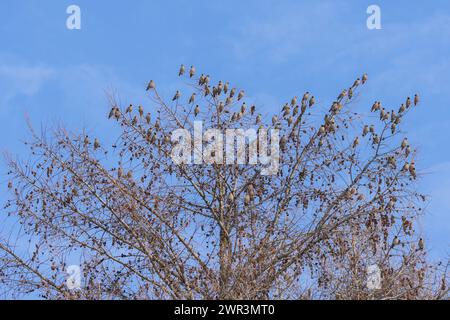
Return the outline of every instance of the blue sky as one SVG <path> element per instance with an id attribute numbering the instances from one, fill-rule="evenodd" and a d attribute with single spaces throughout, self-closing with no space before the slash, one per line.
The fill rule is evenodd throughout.
<path id="1" fill-rule="evenodd" d="M 419 92 L 423 103 L 409 117 L 405 127 L 410 142 L 419 148 L 417 167 L 424 175 L 419 184 L 420 190 L 432 197 L 425 216 L 418 229 L 425 233 L 433 257 L 448 259 L 450 251 L 450 156 L 448 128 L 450 124 L 450 4 L 447 0 L 419 1 L 321 1 L 150 1 L 146 0 L 122 1 L 40 1 L 2 0 L 0 4 L 0 149 L 24 155 L 24 150 L 20 143 L 26 136 L 25 120 L 28 115 L 35 125 L 63 122 L 73 129 L 86 128 L 104 136 L 111 128 L 105 117 L 108 107 L 105 92 L 114 88 L 124 102 L 142 101 L 146 82 L 152 78 L 169 94 L 177 85 L 176 72 L 181 63 L 197 66 L 197 71 L 208 73 L 216 79 L 226 79 L 245 89 L 248 95 L 267 110 L 277 110 L 282 103 L 307 90 L 314 93 L 319 103 L 327 103 L 365 71 L 370 75 L 360 103 L 366 110 L 375 99 L 397 109 L 406 96 Z M 82 30 L 66 29 L 66 9 L 71 3 L 81 7 Z M 377 4 L 381 9 L 382 30 L 367 30 L 367 6 Z M 4 186 L 2 182 L 0 201 L 4 201 Z M 0 183 L 7 179 L 2 173 Z M 6 172 L 2 162 L 0 172 Z"/>

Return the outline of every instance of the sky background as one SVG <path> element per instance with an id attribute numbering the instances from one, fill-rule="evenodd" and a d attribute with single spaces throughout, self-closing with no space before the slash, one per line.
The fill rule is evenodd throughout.
<path id="1" fill-rule="evenodd" d="M 84 129 L 106 137 L 112 128 L 105 116 L 109 109 L 106 92 L 115 90 L 124 104 L 144 100 L 146 82 L 153 78 L 164 95 L 173 94 L 178 80 L 176 74 L 181 63 L 196 66 L 198 73 L 208 73 L 215 79 L 229 80 L 234 86 L 245 88 L 247 96 L 268 111 L 277 110 L 294 95 L 300 96 L 306 91 L 313 92 L 319 105 L 331 102 L 343 88 L 347 87 L 364 72 L 369 73 L 369 80 L 358 103 L 368 111 L 374 100 L 381 100 L 383 104 L 397 110 L 406 97 L 418 92 L 421 97 L 421 105 L 409 115 L 404 127 L 410 142 L 420 151 L 415 166 L 424 174 L 419 183 L 419 190 L 432 197 L 425 216 L 419 226 L 434 258 L 448 259 L 450 252 L 450 6 L 449 0 L 417 1 L 321 1 L 155 1 L 143 0 L 123 1 L 1 0 L 0 8 L 0 151 L 7 151 L 26 157 L 25 149 L 20 142 L 27 137 L 26 117 L 30 118 L 35 127 L 63 123 L 74 130 Z M 76 3 L 81 9 L 81 30 L 67 30 L 66 25 L 66 7 Z M 380 5 L 382 30 L 370 30 L 366 27 L 367 7 L 372 4 Z M 0 202 L 4 203 L 7 182 L 5 164 L 0 162 Z"/>

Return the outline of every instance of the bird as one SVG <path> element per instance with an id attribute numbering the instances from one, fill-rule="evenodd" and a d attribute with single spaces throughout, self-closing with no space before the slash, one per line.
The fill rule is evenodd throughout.
<path id="1" fill-rule="evenodd" d="M 194 103 L 196 94 L 195 92 L 193 93 L 192 94 L 189 100 L 189 104 Z"/>
<path id="2" fill-rule="evenodd" d="M 150 81 L 147 86 L 146 91 L 148 91 L 155 88 L 155 85 L 154 80 L 150 80 Z"/>
<path id="3" fill-rule="evenodd" d="M 229 97 L 232 98 L 234 97 L 236 90 L 237 89 L 233 88 L 230 90 L 230 94 Z"/>
<path id="4" fill-rule="evenodd" d="M 112 107 L 112 110 L 111 108 L 110 112 L 108 116 L 108 120 L 109 119 L 114 116 L 115 112 L 115 108 L 117 107 Z"/>
<path id="5" fill-rule="evenodd" d="M 173 101 L 178 100 L 180 96 L 180 94 L 179 90 L 177 90 L 172 100 Z"/>
<path id="6" fill-rule="evenodd" d="M 131 113 L 133 109 L 133 105 L 131 103 L 126 110 L 126 113 Z"/>
<path id="7" fill-rule="evenodd" d="M 352 87 L 348 89 L 348 95 L 349 99 L 352 99 L 353 95 L 353 88 Z"/>
<path id="8" fill-rule="evenodd" d="M 371 125 L 369 130 L 372 134 L 373 133 L 375 132 L 375 128 L 374 125 Z"/>
<path id="9" fill-rule="evenodd" d="M 337 99 L 339 101 L 341 101 L 347 94 L 347 90 L 344 89 L 340 94 Z"/>
<path id="10" fill-rule="evenodd" d="M 211 93 L 210 88 L 208 85 L 205 85 L 205 95 L 204 93 L 205 97 L 209 95 Z"/>
<path id="11" fill-rule="evenodd" d="M 293 121 L 293 117 L 291 115 L 287 120 L 289 126 L 292 125 Z"/>
<path id="12" fill-rule="evenodd" d="M 409 108 L 411 104 L 411 100 L 410 97 L 407 97 L 406 104 L 406 108 Z"/>
<path id="13" fill-rule="evenodd" d="M 362 132 L 363 137 L 366 136 L 369 131 L 369 126 L 367 125 L 365 125 L 363 129 L 363 134 Z"/>
<path id="14" fill-rule="evenodd" d="M 244 90 L 241 90 L 238 95 L 238 101 L 241 100 L 244 96 L 245 95 Z"/>
<path id="15" fill-rule="evenodd" d="M 282 151 L 285 151 L 287 140 L 285 136 L 283 136 L 282 138 L 281 136 L 280 143 L 280 147 Z"/>
<path id="16" fill-rule="evenodd" d="M 250 195 L 248 194 L 246 194 L 244 199 L 244 203 L 247 207 L 250 203 L 251 199 L 250 200 Z"/>
<path id="17" fill-rule="evenodd" d="M 315 98 L 316 97 L 312 96 L 309 102 L 309 107 L 312 107 L 315 103 Z"/>
<path id="18" fill-rule="evenodd" d="M 195 74 L 195 67 L 193 66 L 191 66 L 189 73 L 191 79 Z"/>
<path id="19" fill-rule="evenodd" d="M 401 149 L 404 149 L 408 146 L 408 142 L 407 138 L 404 138 L 401 144 Z"/>
<path id="20" fill-rule="evenodd" d="M 204 84 L 208 85 L 210 80 L 210 79 L 209 75 L 205 75 L 207 76 L 204 78 Z"/>
<path id="21" fill-rule="evenodd" d="M 401 104 L 401 107 L 400 107 L 398 112 L 399 114 L 405 112 L 406 108 L 404 104 Z"/>
<path id="22" fill-rule="evenodd" d="M 117 172 L 118 178 L 121 178 L 123 175 L 123 169 L 120 167 L 119 167 Z"/>
<path id="23" fill-rule="evenodd" d="M 396 125 L 394 122 L 391 126 L 391 133 L 394 134 L 396 129 Z"/>
<path id="24" fill-rule="evenodd" d="M 224 109 L 224 103 L 221 101 L 220 100 L 218 107 L 218 112 L 222 112 Z"/>
<path id="25" fill-rule="evenodd" d="M 261 115 L 257 115 L 255 122 L 257 124 L 259 124 L 261 121 Z"/>
<path id="26" fill-rule="evenodd" d="M 94 143 L 94 150 L 98 149 L 100 146 L 100 144 L 97 138 L 95 138 Z"/>
<path id="27" fill-rule="evenodd" d="M 227 94 L 229 87 L 229 82 L 226 82 L 223 88 L 224 93 Z"/>
<path id="28" fill-rule="evenodd" d="M 424 248 L 424 240 L 421 238 L 420 237 L 418 244 L 419 250 L 423 250 Z"/>
<path id="29" fill-rule="evenodd" d="M 8 189 L 12 189 L 13 186 L 11 181 L 9 181 L 8 184 Z"/>
<path id="30" fill-rule="evenodd" d="M 233 202 L 234 200 L 234 193 L 232 192 L 230 193 L 228 198 L 230 202 Z"/>
<path id="31" fill-rule="evenodd" d="M 359 145 L 359 137 L 357 136 L 354 141 L 352 147 L 355 148 Z"/>
<path id="32" fill-rule="evenodd" d="M 309 91 L 305 92 L 302 98 L 302 102 L 306 102 L 309 98 L 309 92 L 307 92 Z"/>
<path id="33" fill-rule="evenodd" d="M 197 104 L 194 110 L 194 113 L 195 117 L 199 114 L 200 110 L 198 105 Z"/>
<path id="34" fill-rule="evenodd" d="M 241 107 L 241 113 L 244 114 L 246 110 L 246 103 L 244 102 Z"/>
<path id="35" fill-rule="evenodd" d="M 324 134 L 325 132 L 326 131 L 324 126 L 322 124 L 319 129 L 320 134 Z"/>
<path id="36" fill-rule="evenodd" d="M 204 83 L 204 74 L 202 73 L 199 78 L 198 83 L 198 85 L 203 85 Z"/>
<path id="37" fill-rule="evenodd" d="M 140 104 L 138 110 L 139 108 L 139 114 L 141 118 L 142 118 L 144 111 L 142 106 Z"/>
<path id="38" fill-rule="evenodd" d="M 411 151 L 411 149 L 409 145 L 405 150 L 405 154 L 407 158 L 408 157 Z"/>
<path id="39" fill-rule="evenodd" d="M 222 81 L 219 81 L 217 88 L 217 92 L 219 96 L 221 94 L 223 89 L 223 85 Z"/>
<path id="40" fill-rule="evenodd" d="M 296 105 L 293 110 L 293 116 L 296 116 L 297 115 L 299 110 L 299 106 L 297 105 Z"/>
<path id="41" fill-rule="evenodd" d="M 277 116 L 274 115 L 272 118 L 272 125 L 275 126 L 278 120 Z"/>
<path id="42" fill-rule="evenodd" d="M 414 99 L 414 105 L 416 106 L 419 102 L 420 99 L 418 94 L 415 94 Z"/>
<path id="43" fill-rule="evenodd" d="M 254 105 L 253 104 L 250 108 L 251 115 L 253 115 L 256 109 L 256 106 Z"/>
<path id="44" fill-rule="evenodd" d="M 397 236 L 395 236 L 392 242 L 392 247 L 394 247 L 400 244 L 400 241 Z"/>
<path id="45" fill-rule="evenodd" d="M 179 76 L 182 76 L 184 74 L 185 70 L 185 68 L 183 64 L 181 64 L 179 71 Z"/>
<path id="46" fill-rule="evenodd" d="M 232 98 L 228 96 L 226 99 L 225 104 L 228 105 L 232 103 Z"/>
<path id="47" fill-rule="evenodd" d="M 362 84 L 365 84 L 366 81 L 367 83 L 368 77 L 366 73 L 364 73 L 362 77 L 362 81 L 361 79 Z"/>
<path id="48" fill-rule="evenodd" d="M 147 124 L 149 124 L 151 120 L 151 115 L 152 114 L 148 113 L 147 112 L 146 119 Z"/>
<path id="49" fill-rule="evenodd" d="M 84 139 L 84 146 L 86 146 L 90 143 L 89 139 L 90 138 L 86 135 Z"/>
<path id="50" fill-rule="evenodd" d="M 406 162 L 403 167 L 402 170 L 405 171 L 409 171 L 410 167 L 409 163 L 407 162 Z"/>
<path id="51" fill-rule="evenodd" d="M 297 96 L 294 96 L 291 101 L 291 106 L 295 106 L 297 103 Z"/>
<path id="52" fill-rule="evenodd" d="M 360 79 L 358 77 L 353 84 L 352 87 L 354 88 L 358 87 L 360 83 Z"/>

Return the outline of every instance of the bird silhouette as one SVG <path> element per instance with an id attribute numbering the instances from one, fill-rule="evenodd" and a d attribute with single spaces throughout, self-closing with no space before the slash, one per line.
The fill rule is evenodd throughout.
<path id="1" fill-rule="evenodd" d="M 184 74 L 185 70 L 185 68 L 183 64 L 180 66 L 179 72 L 179 76 L 182 76 Z"/>

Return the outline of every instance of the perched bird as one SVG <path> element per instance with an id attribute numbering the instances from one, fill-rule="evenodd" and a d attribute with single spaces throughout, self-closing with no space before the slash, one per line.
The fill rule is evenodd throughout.
<path id="1" fill-rule="evenodd" d="M 152 114 L 148 113 L 147 112 L 146 119 L 147 124 L 149 124 L 151 121 L 151 115 Z"/>
<path id="2" fill-rule="evenodd" d="M 293 110 L 293 116 L 296 116 L 298 114 L 299 110 L 299 106 L 297 105 L 296 105 Z"/>
<path id="3" fill-rule="evenodd" d="M 94 143 L 94 150 L 98 149 L 100 146 L 100 144 L 97 138 L 95 138 Z"/>
<path id="4" fill-rule="evenodd" d="M 155 88 L 155 85 L 154 80 L 150 80 L 150 81 L 147 86 L 146 91 L 148 91 Z"/>
<path id="5" fill-rule="evenodd" d="M 200 110 L 198 105 L 197 104 L 194 110 L 194 115 L 197 116 L 199 114 Z"/>
<path id="6" fill-rule="evenodd" d="M 307 92 L 309 91 L 305 92 L 302 98 L 302 102 L 305 102 L 306 104 L 306 102 L 309 98 L 309 92 Z"/>
<path id="7" fill-rule="evenodd" d="M 224 103 L 221 101 L 220 100 L 218 107 L 218 111 L 219 113 L 223 111 L 224 109 Z"/>
<path id="8" fill-rule="evenodd" d="M 365 72 L 362 77 L 362 84 L 366 84 L 364 83 L 367 82 L 368 78 L 367 74 Z"/>
<path id="9" fill-rule="evenodd" d="M 315 98 L 313 95 L 309 101 L 309 107 L 312 107 L 315 103 Z"/>
<path id="10" fill-rule="evenodd" d="M 179 76 L 182 76 L 184 74 L 185 70 L 185 68 L 183 64 L 180 66 L 179 72 Z"/>
<path id="11" fill-rule="evenodd" d="M 223 88 L 224 93 L 227 94 L 227 93 L 229 89 L 229 82 L 226 82 Z"/>
<path id="12" fill-rule="evenodd" d="M 234 201 L 234 193 L 232 192 L 230 192 L 228 199 L 231 203 L 232 202 Z"/>
<path id="13" fill-rule="evenodd" d="M 414 105 L 416 106 L 419 102 L 420 99 L 419 98 L 418 94 L 415 94 L 414 99 Z"/>
<path id="14" fill-rule="evenodd" d="M 123 169 L 120 167 L 119 167 L 117 172 L 118 178 L 121 178 L 123 175 Z"/>
<path id="15" fill-rule="evenodd" d="M 286 147 L 287 140 L 285 136 L 282 136 L 280 140 L 280 147 L 282 151 L 285 151 Z"/>
<path id="16" fill-rule="evenodd" d="M 89 137 L 86 135 L 84 139 L 84 146 L 86 146 L 90 144 Z"/>
<path id="17" fill-rule="evenodd" d="M 250 203 L 251 199 L 250 200 L 250 195 L 248 194 L 246 194 L 244 199 L 244 203 L 247 207 Z"/>
<path id="18" fill-rule="evenodd" d="M 180 93 L 178 89 L 176 92 L 176 93 L 173 98 L 172 101 L 178 100 L 180 96 Z"/>
<path id="19" fill-rule="evenodd" d="M 407 97 L 406 103 L 404 104 L 406 104 L 406 108 L 409 108 L 411 104 L 411 100 L 410 97 Z"/>
<path id="20" fill-rule="evenodd" d="M 406 108 L 404 104 L 401 104 L 401 106 L 398 111 L 399 114 L 402 113 L 406 111 Z"/>
<path id="21" fill-rule="evenodd" d="M 344 89 L 340 94 L 337 99 L 339 101 L 341 101 L 346 95 L 347 97 L 347 90 Z"/>
<path id="22" fill-rule="evenodd" d="M 241 113 L 244 114 L 246 110 L 246 103 L 244 102 L 241 107 Z"/>
<path id="23" fill-rule="evenodd" d="M 410 167 L 409 163 L 407 162 L 406 162 L 403 167 L 402 170 L 405 171 L 409 171 Z"/>
<path id="24" fill-rule="evenodd" d="M 375 131 L 375 129 L 374 125 L 371 125 L 370 128 L 369 132 L 370 131 L 372 133 L 376 132 Z"/>
<path id="25" fill-rule="evenodd" d="M 226 99 L 225 104 L 228 105 L 232 103 L 232 98 L 228 96 Z"/>
<path id="26" fill-rule="evenodd" d="M 204 78 L 205 78 L 203 73 L 202 73 L 199 78 L 198 83 L 198 85 L 203 85 L 204 83 Z"/>
<path id="27" fill-rule="evenodd" d="M 367 125 L 365 125 L 363 129 L 362 137 L 363 135 L 363 137 L 367 135 L 369 131 L 369 126 Z"/>
<path id="28" fill-rule="evenodd" d="M 293 121 L 293 117 L 291 115 L 287 120 L 289 126 L 292 125 Z"/>
<path id="29" fill-rule="evenodd" d="M 396 129 L 396 125 L 394 122 L 391 126 L 391 133 L 394 134 Z"/>
<path id="30" fill-rule="evenodd" d="M 274 115 L 272 118 L 272 125 L 275 126 L 278 120 L 278 117 Z"/>
<path id="31" fill-rule="evenodd" d="M 358 87 L 360 83 L 360 79 L 358 77 L 353 84 L 352 87 L 353 88 L 354 88 Z"/>
<path id="32" fill-rule="evenodd" d="M 115 108 L 117 107 L 112 107 L 112 110 L 111 108 L 110 112 L 108 116 L 108 120 L 109 119 L 114 116 L 115 112 Z"/>
<path id="33" fill-rule="evenodd" d="M 195 74 L 195 67 L 193 66 L 191 66 L 189 73 L 191 79 Z"/>
<path id="34" fill-rule="evenodd" d="M 210 80 L 210 79 L 209 75 L 205 75 L 207 76 L 204 78 L 204 84 L 208 85 Z"/>
<path id="35" fill-rule="evenodd" d="M 205 89 L 204 87 L 205 91 L 205 95 L 204 93 L 205 97 L 209 95 L 211 93 L 210 88 L 208 85 L 205 85 Z"/>
<path id="36" fill-rule="evenodd" d="M 354 141 L 352 147 L 355 148 L 359 145 L 359 137 L 357 136 Z"/>
<path id="37" fill-rule="evenodd" d="M 320 134 L 324 134 L 325 132 L 326 131 L 324 126 L 322 126 L 324 125 L 320 126 L 319 130 Z"/>
<path id="38" fill-rule="evenodd" d="M 236 90 L 237 89 L 233 88 L 230 90 L 230 94 L 229 97 L 232 98 L 234 97 Z"/>
<path id="39" fill-rule="evenodd" d="M 241 90 L 238 95 L 238 101 L 242 99 L 243 98 L 245 94 L 243 90 Z"/>
<path id="40" fill-rule="evenodd" d="M 142 119 L 143 115 L 144 111 L 142 106 L 140 104 L 138 108 L 139 110 L 139 114 Z"/>
<path id="41" fill-rule="evenodd" d="M 407 158 L 408 157 L 411 151 L 411 149 L 409 145 L 405 150 L 405 154 Z"/>
<path id="42" fill-rule="evenodd" d="M 397 236 L 395 236 L 392 242 L 392 247 L 394 247 L 400 244 L 400 241 Z"/>
<path id="43" fill-rule="evenodd" d="M 222 81 L 219 81 L 217 88 L 217 94 L 219 95 L 221 94 L 223 89 L 223 85 Z"/>
<path id="44" fill-rule="evenodd" d="M 256 109 L 256 106 L 254 105 L 253 104 L 250 108 L 251 115 L 253 115 Z"/>
<path id="45" fill-rule="evenodd" d="M 126 113 L 131 113 L 133 109 L 133 105 L 131 103 L 126 110 Z"/>
<path id="46" fill-rule="evenodd" d="M 256 119 L 255 123 L 258 124 L 261 122 L 261 115 L 258 115 L 256 118 Z"/>
<path id="47" fill-rule="evenodd" d="M 408 146 L 408 142 L 407 138 L 404 138 L 401 144 L 401 148 L 404 149 Z"/>
<path id="48" fill-rule="evenodd" d="M 419 250 L 423 250 L 424 248 L 424 240 L 421 238 L 420 237 L 418 244 Z"/>
<path id="49" fill-rule="evenodd" d="M 297 98 L 298 97 L 294 96 L 291 101 L 291 106 L 295 106 L 297 103 Z"/>
<path id="50" fill-rule="evenodd" d="M 195 91 L 191 96 L 189 100 L 189 104 L 194 103 L 196 95 Z"/>
<path id="51" fill-rule="evenodd" d="M 8 184 L 8 189 L 12 189 L 13 186 L 11 181 L 9 181 Z"/>

